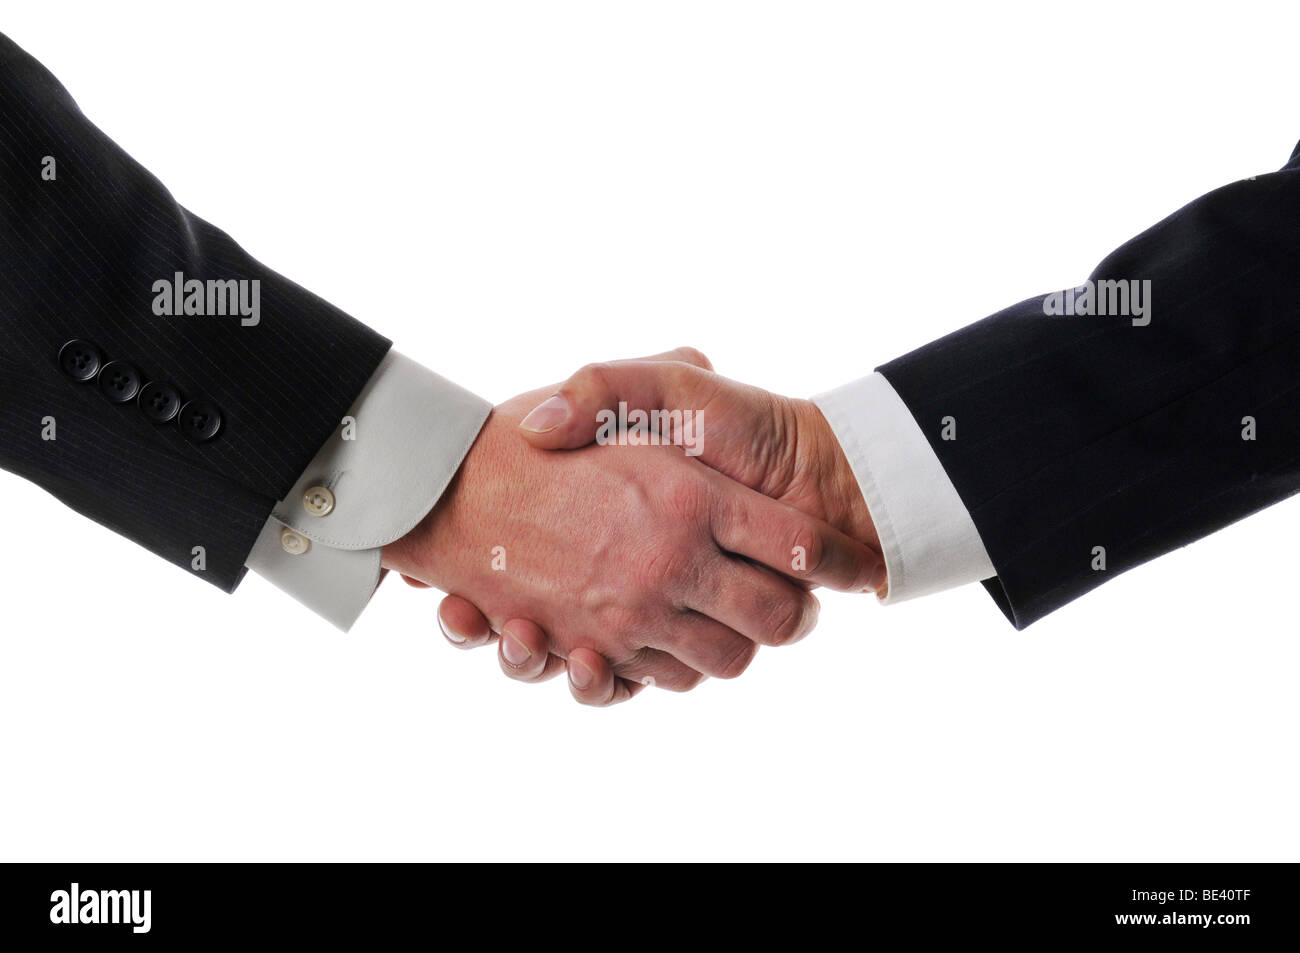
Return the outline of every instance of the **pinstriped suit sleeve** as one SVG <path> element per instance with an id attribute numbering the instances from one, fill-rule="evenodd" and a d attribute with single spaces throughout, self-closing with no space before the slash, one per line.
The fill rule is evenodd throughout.
<path id="1" fill-rule="evenodd" d="M 6 37 L 0 36 L 0 410 L 0 465 L 42 486 L 71 507 L 223 590 L 233 591 L 278 501 L 286 500 L 390 350 L 388 340 L 246 254 L 228 235 L 184 209 L 162 184 L 87 119 L 54 76 Z M 219 413 L 220 429 L 211 439 L 196 440 L 176 421 L 152 420 L 138 400 L 114 401 L 101 380 L 77 381 L 60 362 L 61 347 L 70 340 L 88 341 L 104 358 L 131 366 L 142 383 L 156 382 Z M 259 282 L 260 318 L 255 324 L 231 315 L 155 315 L 155 283 L 178 274 L 203 282 Z"/>
<path id="2" fill-rule="evenodd" d="M 911 413 L 965 507 L 996 573 L 983 585 L 1017 628 L 1024 628 L 1117 575 L 1297 493 L 1300 488 L 1300 157 L 1299 145 L 1282 169 L 1228 184 L 1190 203 L 1110 253 L 1078 290 L 1087 307 L 1073 306 L 1075 290 L 1032 297 L 878 368 Z M 1142 313 L 1131 307 L 1141 293 Z"/>

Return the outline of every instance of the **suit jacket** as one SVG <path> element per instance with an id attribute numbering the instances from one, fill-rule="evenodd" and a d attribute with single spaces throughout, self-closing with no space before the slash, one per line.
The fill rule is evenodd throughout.
<path id="1" fill-rule="evenodd" d="M 229 592 L 239 584 L 248 554 L 276 502 L 286 494 L 336 427 L 389 348 L 389 341 L 247 255 L 228 235 L 180 207 L 164 186 L 88 121 L 53 75 L 0 34 L 0 450 L 0 465 L 37 483 L 78 511 Z M 260 281 L 260 320 L 252 327 L 237 315 L 156 315 L 157 281 L 173 281 L 178 272 L 188 281 Z"/>
<path id="2" fill-rule="evenodd" d="M 229 592 L 239 583 L 248 555 L 276 501 L 286 496 L 384 357 L 390 342 L 249 257 L 227 235 L 180 207 L 161 184 L 86 120 L 57 79 L 0 35 L 0 440 L 0 465 L 37 482 L 72 507 Z M 1284 169 L 1211 192 L 1123 246 L 1099 264 L 1089 280 L 1150 281 L 1150 323 L 1136 324 L 1127 316 L 1048 315 L 1041 296 L 1029 299 L 879 368 L 921 426 L 972 518 L 997 573 L 985 586 L 1020 628 L 1123 571 L 1288 496 L 1300 486 L 1300 396 L 1295 385 L 1300 359 L 1300 147 Z M 236 316 L 156 315 L 156 284 L 179 274 L 189 281 L 260 281 L 261 320 L 248 327 Z M 197 571 L 193 551 L 202 546 L 207 563 Z"/>
<path id="3" fill-rule="evenodd" d="M 1117 249 L 1097 266 L 1089 281 L 1150 281 L 1150 310 L 1144 317 L 1046 314 L 1060 309 L 1044 296 L 1028 299 L 879 368 L 911 410 L 969 511 L 997 574 L 984 585 L 1019 629 L 1128 569 L 1181 546 L 1300 490 L 1300 145 L 1280 171 L 1227 185 L 1196 200 Z"/>

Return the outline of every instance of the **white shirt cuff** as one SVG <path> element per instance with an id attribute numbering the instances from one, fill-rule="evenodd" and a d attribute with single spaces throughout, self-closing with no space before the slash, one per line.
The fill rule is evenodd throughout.
<path id="1" fill-rule="evenodd" d="M 372 596 L 379 582 L 381 548 L 408 533 L 433 507 L 454 476 L 490 412 L 492 405 L 400 354 L 390 351 L 331 437 L 283 501 L 276 505 L 245 564 L 342 630 L 350 628 Z M 315 493 L 309 506 L 308 491 L 323 487 L 329 494 Z M 332 504 L 321 516 L 323 498 Z"/>
<path id="2" fill-rule="evenodd" d="M 837 437 L 861 489 L 880 541 L 888 575 L 888 593 L 881 601 L 890 604 L 933 593 L 996 575 L 971 517 L 914 417 L 883 375 L 877 373 L 813 398 Z"/>

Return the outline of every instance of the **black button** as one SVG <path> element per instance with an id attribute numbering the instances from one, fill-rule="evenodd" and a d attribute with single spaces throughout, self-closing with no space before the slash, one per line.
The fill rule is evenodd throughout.
<path id="1" fill-rule="evenodd" d="M 156 423 L 167 423 L 176 417 L 182 405 L 181 393 L 171 384 L 154 381 L 144 385 L 138 396 L 138 404 L 143 414 L 150 420 Z"/>
<path id="2" fill-rule="evenodd" d="M 111 361 L 103 366 L 99 375 L 100 389 L 111 402 L 120 404 L 133 400 L 139 392 L 142 381 L 140 373 L 133 365 L 123 361 Z"/>
<path id="3" fill-rule="evenodd" d="M 73 379 L 80 382 L 86 382 L 95 378 L 102 366 L 102 356 L 98 348 L 84 340 L 74 339 L 64 344 L 59 353 L 59 363 L 64 372 Z"/>
<path id="4" fill-rule="evenodd" d="M 222 425 L 222 416 L 220 410 L 212 402 L 202 398 L 198 398 L 188 402 L 181 408 L 178 419 L 178 425 L 185 438 L 197 443 L 210 440 L 218 433 Z"/>

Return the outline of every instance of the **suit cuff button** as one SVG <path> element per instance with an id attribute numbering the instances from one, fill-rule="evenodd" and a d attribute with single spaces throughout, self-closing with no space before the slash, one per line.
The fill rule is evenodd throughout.
<path id="1" fill-rule="evenodd" d="M 178 427 L 186 438 L 195 443 L 200 443 L 208 441 L 215 437 L 222 427 L 222 414 L 215 404 L 205 399 L 199 398 L 187 402 L 180 410 L 178 418 Z"/>
<path id="2" fill-rule="evenodd" d="M 77 382 L 88 382 L 95 378 L 103 365 L 102 354 L 96 346 L 84 340 L 74 339 L 64 344 L 59 353 L 59 365 L 66 375 Z"/>
<path id="3" fill-rule="evenodd" d="M 111 361 L 103 366 L 99 374 L 99 385 L 102 392 L 110 402 L 117 404 L 127 403 L 135 399 L 140 390 L 142 379 L 139 371 L 132 365 L 123 361 Z"/>
<path id="4" fill-rule="evenodd" d="M 138 405 L 144 416 L 152 422 L 161 424 L 171 422 L 179 413 L 182 403 L 181 395 L 175 387 L 167 383 L 154 381 L 144 385 L 138 396 Z"/>

